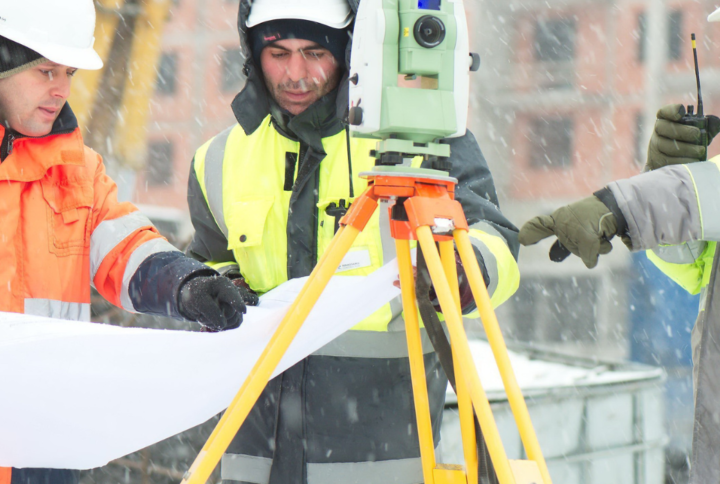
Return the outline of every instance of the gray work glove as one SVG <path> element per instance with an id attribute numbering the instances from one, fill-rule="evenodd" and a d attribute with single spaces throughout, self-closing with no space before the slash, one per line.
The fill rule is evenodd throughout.
<path id="1" fill-rule="evenodd" d="M 670 165 L 685 164 L 706 160 L 706 148 L 701 145 L 701 136 L 700 129 L 694 126 L 685 125 L 678 122 L 686 113 L 685 106 L 680 104 L 673 104 L 662 107 L 658 112 L 654 130 L 650 140 L 645 171 L 650 171 Z M 720 131 L 720 118 L 708 114 L 708 125 L 707 130 L 709 144 L 713 139 Z"/>
<path id="2" fill-rule="evenodd" d="M 195 321 L 213 331 L 222 331 L 239 327 L 242 322 L 243 315 L 246 311 L 246 306 L 238 289 L 228 278 L 220 276 L 199 276 L 186 281 L 179 289 L 178 305 L 180 314 L 188 320 Z"/>
<path id="3" fill-rule="evenodd" d="M 595 195 L 557 209 L 552 215 L 538 216 L 525 223 L 519 232 L 519 241 L 523 246 L 533 245 L 546 238 L 554 235 L 562 245 L 572 253 L 580 257 L 587 268 L 594 268 L 597 264 L 600 255 L 608 254 L 612 249 L 610 241 L 616 234 L 624 235 L 623 227 L 619 226 L 617 217 L 606 204 Z M 623 237 L 625 244 L 629 243 L 628 237 Z M 621 224 L 626 223 L 623 217 Z"/>

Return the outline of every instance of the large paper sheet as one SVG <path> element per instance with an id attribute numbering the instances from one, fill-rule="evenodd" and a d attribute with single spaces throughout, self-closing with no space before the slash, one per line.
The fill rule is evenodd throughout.
<path id="1" fill-rule="evenodd" d="M 97 467 L 202 423 L 227 408 L 265 347 L 305 280 L 293 280 L 262 297 L 260 308 L 249 308 L 242 326 L 236 330 L 216 334 L 125 328 L 90 323 L 72 322 L 0 312 L 0 466 L 87 469 Z M 334 277 L 275 372 L 280 373 L 346 331 L 400 293 L 392 284 L 397 278 L 397 267 L 394 261 L 367 277 Z"/>

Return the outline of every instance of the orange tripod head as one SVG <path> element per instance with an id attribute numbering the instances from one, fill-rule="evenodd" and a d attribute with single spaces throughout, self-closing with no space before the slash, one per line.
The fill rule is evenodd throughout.
<path id="1" fill-rule="evenodd" d="M 391 201 L 390 212 L 390 228 L 393 239 L 416 240 L 416 228 L 422 226 L 430 226 L 436 241 L 447 241 L 453 239 L 453 231 L 457 229 L 468 230 L 468 225 L 460 203 L 454 199 L 457 180 L 434 170 L 428 170 L 399 167 L 395 169 L 362 173 L 362 177 L 369 179 L 369 188 L 353 205 L 358 208 L 350 211 L 340 222 L 341 225 L 350 225 L 362 230 L 376 209 L 379 200 Z"/>

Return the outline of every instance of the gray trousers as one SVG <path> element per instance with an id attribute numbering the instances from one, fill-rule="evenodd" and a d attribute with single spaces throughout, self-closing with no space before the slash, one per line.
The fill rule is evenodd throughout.
<path id="1" fill-rule="evenodd" d="M 692 448 L 690 484 L 713 484 L 720 483 L 720 291 L 715 291 L 715 297 L 700 314 L 692 333 L 694 399 L 695 407 Z"/>

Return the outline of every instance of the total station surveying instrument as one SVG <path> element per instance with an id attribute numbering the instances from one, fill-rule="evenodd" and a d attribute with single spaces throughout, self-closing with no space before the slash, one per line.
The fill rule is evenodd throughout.
<path id="1" fill-rule="evenodd" d="M 506 347 L 469 236 L 469 227 L 460 203 L 453 198 L 457 180 L 449 176 L 450 146 L 442 142 L 443 138 L 463 136 L 466 131 L 470 71 L 479 69 L 479 56 L 470 53 L 463 0 L 361 0 L 355 21 L 350 74 L 350 99 L 349 122 L 353 136 L 378 140 L 373 171 L 358 174 L 370 184 L 341 220 L 338 231 L 241 388 L 182 481 L 188 484 L 205 483 L 254 405 L 276 367 L 355 240 L 382 202 L 389 210 L 391 235 L 395 238 L 424 484 L 478 484 L 480 473 L 492 469 L 481 481 L 503 484 L 552 484 L 525 402 L 513 372 Z M 436 463 L 411 252 L 411 240 L 418 240 L 418 262 L 423 261 L 434 287 L 450 334 L 449 343 L 442 328 L 435 333 L 446 346 L 444 362 L 436 340 L 432 340 L 444 368 L 457 393 L 465 466 Z M 509 460 L 506 454 L 491 409 L 474 364 L 461 316 L 455 249 L 464 267 L 516 421 L 528 460 Z M 409 161 L 420 155 L 431 168 L 410 168 Z M 489 455 L 491 463 L 483 467 L 481 450 Z M 408 88 L 402 78 L 415 84 Z"/>

